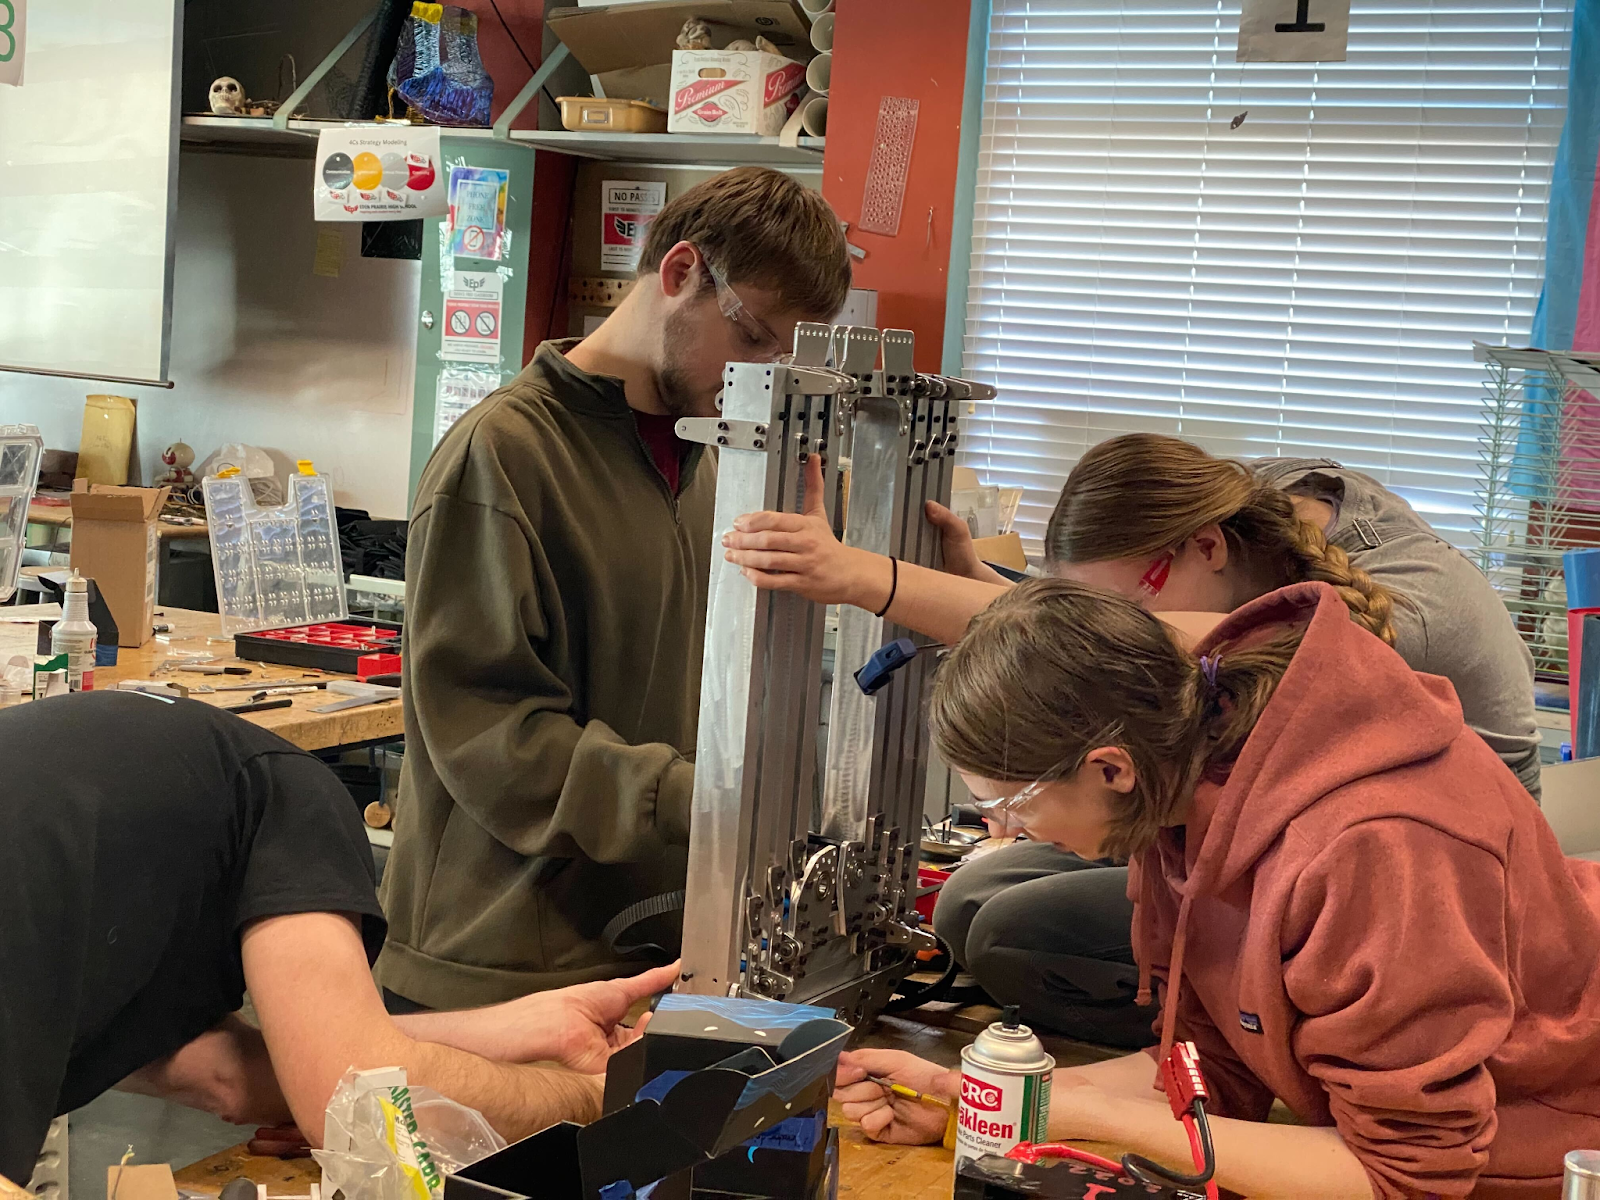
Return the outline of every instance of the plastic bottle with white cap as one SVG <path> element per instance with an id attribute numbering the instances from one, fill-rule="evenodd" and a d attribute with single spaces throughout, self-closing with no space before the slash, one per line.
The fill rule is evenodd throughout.
<path id="1" fill-rule="evenodd" d="M 1565 1155 L 1562 1200 L 1600 1200 L 1600 1151 L 1578 1149 Z"/>
<path id="2" fill-rule="evenodd" d="M 53 627 L 51 647 L 53 655 L 68 654 L 67 678 L 69 690 L 73 692 L 93 690 L 97 631 L 89 616 L 87 581 L 74 569 L 65 586 L 63 619 Z"/>

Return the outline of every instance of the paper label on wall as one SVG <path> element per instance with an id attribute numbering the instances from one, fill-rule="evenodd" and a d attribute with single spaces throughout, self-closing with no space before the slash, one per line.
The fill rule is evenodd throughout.
<path id="1" fill-rule="evenodd" d="M 1237 48 L 1236 61 L 1293 62 L 1346 61 L 1351 0 L 1244 0 Z"/>
<path id="2" fill-rule="evenodd" d="M 601 270 L 633 273 L 637 269 L 648 227 L 664 207 L 666 187 L 665 183 L 618 181 L 604 181 L 603 186 L 601 249 Z"/>
<path id="3" fill-rule="evenodd" d="M 446 360 L 498 364 L 501 356 L 502 282 L 499 275 L 493 272 L 457 271 L 445 300 L 441 355 Z"/>
<path id="4" fill-rule="evenodd" d="M 492 260 L 501 259 L 509 176 L 505 170 L 464 166 L 451 168 L 449 180 L 450 254 Z"/>
<path id="5" fill-rule="evenodd" d="M 500 386 L 500 370 L 477 367 L 459 367 L 446 365 L 440 372 L 437 382 L 434 439 L 435 445 L 454 424 L 473 407 Z"/>
<path id="6" fill-rule="evenodd" d="M 317 230 L 317 238 L 312 273 L 317 276 L 337 279 L 341 272 L 344 250 L 344 239 L 340 228 L 331 224 L 321 224 Z"/>
<path id="7" fill-rule="evenodd" d="M 316 158 L 314 218 L 320 221 L 354 221 L 412 220 L 444 215 L 447 209 L 445 181 L 440 166 L 440 136 L 438 127 L 416 128 L 389 125 L 325 128 L 320 133 Z"/>
<path id="8" fill-rule="evenodd" d="M 0 0 L 0 83 L 20 87 L 23 82 L 23 67 L 26 42 L 25 33 L 27 0 Z"/>

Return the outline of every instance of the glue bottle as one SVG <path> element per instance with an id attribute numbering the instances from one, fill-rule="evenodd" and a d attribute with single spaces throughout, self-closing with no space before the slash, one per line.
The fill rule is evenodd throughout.
<path id="1" fill-rule="evenodd" d="M 89 616 L 87 581 L 74 569 L 65 587 L 63 619 L 53 627 L 51 647 L 53 655 L 68 654 L 67 675 L 69 690 L 73 692 L 93 690 L 97 631 Z"/>

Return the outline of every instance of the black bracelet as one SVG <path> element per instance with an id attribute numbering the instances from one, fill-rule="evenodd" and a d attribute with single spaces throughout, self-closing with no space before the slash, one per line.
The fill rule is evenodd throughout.
<path id="1" fill-rule="evenodd" d="M 875 617 L 883 617 L 892 605 L 896 596 L 898 584 L 898 559 L 891 556 L 892 579 L 890 594 L 883 607 L 874 614 Z"/>

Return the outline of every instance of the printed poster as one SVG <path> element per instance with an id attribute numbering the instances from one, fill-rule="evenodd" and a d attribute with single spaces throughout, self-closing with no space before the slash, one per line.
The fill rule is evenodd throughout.
<path id="1" fill-rule="evenodd" d="M 497 260 L 502 257 L 509 171 L 457 165 L 451 169 L 449 179 L 450 255 Z"/>
<path id="2" fill-rule="evenodd" d="M 446 360 L 499 365 L 501 356 L 502 280 L 496 272 L 455 271 L 451 288 L 445 297 L 441 355 Z"/>
<path id="3" fill-rule="evenodd" d="M 0 83 L 20 87 L 23 82 L 23 67 L 26 42 L 25 33 L 27 0 L 0 0 Z"/>
<path id="4" fill-rule="evenodd" d="M 665 183 L 618 181 L 604 181 L 603 186 L 601 249 L 601 270 L 629 273 L 636 271 L 649 225 L 664 207 L 666 187 Z"/>
<path id="5" fill-rule="evenodd" d="M 410 220 L 440 216 L 446 212 L 446 190 L 440 166 L 440 129 L 386 125 L 324 128 L 319 136 L 314 187 L 314 218 L 319 221 L 347 221 L 352 222 Z"/>
<path id="6" fill-rule="evenodd" d="M 440 372 L 436 388 L 436 409 L 434 439 L 435 445 L 454 424 L 473 407 L 499 387 L 500 373 L 499 369 L 446 365 Z"/>
<path id="7" fill-rule="evenodd" d="M 1351 0 L 1244 0 L 1235 61 L 1290 62 L 1346 61 Z"/>

